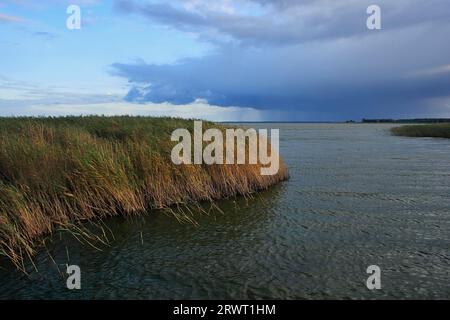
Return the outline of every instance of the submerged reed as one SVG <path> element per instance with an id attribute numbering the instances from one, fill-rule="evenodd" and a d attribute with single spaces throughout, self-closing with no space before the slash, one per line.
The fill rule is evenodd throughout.
<path id="1" fill-rule="evenodd" d="M 173 165 L 170 155 L 174 143 L 170 141 L 171 132 L 177 128 L 186 128 L 192 131 L 193 121 L 171 118 L 129 117 L 108 117 L 92 116 L 87 117 L 37 118 L 0 118 L 0 254 L 7 256 L 18 267 L 23 269 L 24 258 L 34 256 L 37 240 L 50 233 L 57 227 L 68 228 L 85 219 L 98 219 L 115 215 L 126 216 L 140 214 L 152 209 L 165 208 L 174 205 L 211 201 L 236 195 L 247 195 L 288 178 L 287 170 L 281 160 L 278 174 L 271 176 L 261 176 L 260 171 L 261 164 L 227 165 Z M 205 123 L 205 129 L 217 125 Z"/>

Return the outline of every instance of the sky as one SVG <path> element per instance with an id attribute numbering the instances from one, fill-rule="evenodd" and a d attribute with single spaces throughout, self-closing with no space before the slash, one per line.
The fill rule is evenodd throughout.
<path id="1" fill-rule="evenodd" d="M 444 0 L 135 0 L 101 1 L 97 0 L 0 0 L 0 116 L 94 114 L 166 115 L 222 121 L 338 121 L 381 118 L 450 117 L 450 1 Z M 381 9 L 381 30 L 367 29 L 367 8 L 375 3 Z M 70 30 L 66 25 L 68 5 L 78 5 L 81 13 L 81 28 Z"/>

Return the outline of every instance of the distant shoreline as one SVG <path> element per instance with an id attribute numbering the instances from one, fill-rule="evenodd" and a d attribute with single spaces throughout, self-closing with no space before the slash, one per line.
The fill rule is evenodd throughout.
<path id="1" fill-rule="evenodd" d="M 415 118 L 413 119 L 362 119 L 362 123 L 450 123 L 450 118 Z"/>
<path id="2" fill-rule="evenodd" d="M 412 124 L 416 123 L 418 124 L 422 124 L 445 123 L 450 123 L 450 118 L 415 118 L 413 119 L 363 119 L 360 121 L 349 120 L 345 121 L 226 121 L 218 122 L 223 124 L 232 123 L 249 123 L 251 124 L 258 123 L 265 124 L 263 123 L 297 124 L 346 124 L 344 123 L 351 124 L 379 123 L 397 123 Z"/>
<path id="3" fill-rule="evenodd" d="M 434 124 L 414 125 L 406 125 L 398 127 L 392 128 L 391 131 L 394 135 L 400 136 L 413 137 L 424 137 L 439 138 L 443 138 L 450 139 L 450 123 L 438 123 Z"/>

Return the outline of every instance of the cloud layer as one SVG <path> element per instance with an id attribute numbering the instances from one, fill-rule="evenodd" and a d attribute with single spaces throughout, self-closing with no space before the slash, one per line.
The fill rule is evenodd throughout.
<path id="1" fill-rule="evenodd" d="M 168 102 L 176 104 L 185 104 L 200 98 L 220 106 L 241 106 L 283 112 L 292 120 L 343 120 L 349 118 L 376 117 L 449 116 L 450 86 L 450 44 L 447 38 L 450 33 L 450 3 L 446 1 L 381 1 L 383 30 L 369 31 L 365 25 L 367 4 L 363 1 L 277 1 L 261 0 L 249 2 L 260 7 L 260 15 L 250 16 L 230 9 L 210 8 L 202 1 L 179 2 L 175 5 L 142 3 L 131 1 L 120 1 L 118 11 L 139 14 L 149 19 L 177 29 L 209 34 L 212 30 L 233 38 L 232 42 L 222 43 L 214 54 L 201 58 L 184 60 L 172 65 L 156 65 L 143 63 L 116 63 L 112 65 L 112 74 L 128 79 L 131 87 L 125 99 L 131 102 Z"/>
<path id="2" fill-rule="evenodd" d="M 157 2 L 129 0 L 120 0 L 115 3 L 117 11 L 123 13 L 141 15 L 153 23 L 160 23 L 181 30 L 202 33 L 206 38 L 209 34 L 213 36 L 220 34 L 229 36 L 243 43 L 256 45 L 265 44 L 296 44 L 308 41 L 348 37 L 358 35 L 363 35 L 367 32 L 366 25 L 366 8 L 374 3 L 372 0 L 341 0 L 337 1 L 319 0 L 244 0 L 237 1 L 225 0 L 212 1 L 206 0 L 181 0 Z M 383 20 L 384 28 L 390 30 L 426 23 L 439 24 L 449 20 L 450 12 L 450 2 L 443 0 L 432 0 L 428 1 L 418 0 L 380 0 L 376 2 L 383 10 Z"/>
<path id="3" fill-rule="evenodd" d="M 62 109 L 67 112 L 92 108 L 93 113 L 117 106 L 121 113 L 127 108 L 133 113 L 166 108 L 167 114 L 192 112 L 192 116 L 207 114 L 206 108 L 240 119 L 239 112 L 245 113 L 245 120 L 288 120 L 343 120 L 367 117 L 450 117 L 450 0 L 379 0 L 375 2 L 381 7 L 382 30 L 368 30 L 366 26 L 367 8 L 373 0 L 116 0 L 112 2 L 80 0 L 86 25 L 91 15 L 99 18 L 96 24 L 76 32 L 66 32 L 64 21 L 68 0 L 49 0 L 38 2 L 27 0 L 7 0 L 0 7 L 0 25 L 6 38 L 0 40 L 3 49 L 0 65 L 4 75 L 22 80 L 16 81 L 0 76 L 0 114 L 14 114 L 14 108 L 28 112 Z"/>

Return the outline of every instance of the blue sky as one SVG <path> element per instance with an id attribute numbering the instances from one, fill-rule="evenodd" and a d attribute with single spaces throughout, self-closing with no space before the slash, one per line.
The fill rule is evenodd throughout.
<path id="1" fill-rule="evenodd" d="M 165 115 L 206 118 L 214 120 L 289 120 L 310 121 L 360 119 L 364 117 L 450 117 L 450 2 L 445 0 L 398 0 L 394 1 L 316 0 L 176 0 L 172 1 L 138 0 L 97 1 L 93 0 L 49 0 L 45 1 L 7 0 L 0 2 L 0 115 L 128 114 Z M 367 8 L 371 3 L 381 6 L 382 30 L 366 29 Z M 81 7 L 81 30 L 66 29 L 67 8 L 71 3 Z"/>

